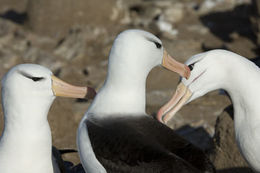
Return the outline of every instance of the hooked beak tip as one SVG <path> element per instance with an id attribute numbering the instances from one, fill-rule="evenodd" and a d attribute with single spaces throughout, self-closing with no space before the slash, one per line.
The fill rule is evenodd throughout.
<path id="1" fill-rule="evenodd" d="M 156 115 L 158 121 L 162 123 L 163 123 L 162 115 L 162 111 L 160 109 L 157 113 L 157 117 Z"/>
<path id="2" fill-rule="evenodd" d="M 162 62 L 162 66 L 169 70 L 177 73 L 181 76 L 186 78 L 187 79 L 189 78 L 190 74 L 190 70 L 188 66 L 184 64 L 177 61 L 168 54 L 166 50 L 164 50 L 163 60 Z"/>
<path id="3" fill-rule="evenodd" d="M 188 100 L 191 97 L 192 93 L 187 86 L 186 86 L 181 82 L 177 87 L 177 88 L 174 95 L 172 97 L 165 105 L 161 107 L 157 114 L 157 119 L 161 122 L 165 124 L 181 109 L 181 107 L 185 105 L 185 104 Z"/>
<path id="4" fill-rule="evenodd" d="M 90 99 L 94 99 L 96 95 L 96 93 L 95 89 L 91 88 L 92 87 L 87 87 L 87 92 L 85 97 Z"/>
<path id="5" fill-rule="evenodd" d="M 167 120 L 165 120 L 165 114 L 168 112 L 165 112 L 164 108 L 160 108 L 160 109 L 157 113 L 157 120 L 162 123 L 165 124 L 167 123 Z"/>

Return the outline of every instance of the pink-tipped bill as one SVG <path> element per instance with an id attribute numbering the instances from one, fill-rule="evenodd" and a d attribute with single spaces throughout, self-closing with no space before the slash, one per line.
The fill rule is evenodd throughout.
<path id="1" fill-rule="evenodd" d="M 157 114 L 157 118 L 160 122 L 165 123 L 167 123 L 181 108 L 187 101 L 190 97 L 191 97 L 192 93 L 189 89 L 190 88 L 186 87 L 183 83 L 180 83 L 177 87 L 175 93 L 168 103 L 167 103 L 162 107 L 160 109 Z"/>

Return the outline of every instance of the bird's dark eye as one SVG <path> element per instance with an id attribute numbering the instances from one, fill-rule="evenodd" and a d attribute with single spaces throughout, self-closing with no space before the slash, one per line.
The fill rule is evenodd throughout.
<path id="1" fill-rule="evenodd" d="M 160 43 L 156 42 L 154 42 L 157 48 L 161 48 L 162 46 Z"/>
<path id="2" fill-rule="evenodd" d="M 20 70 L 20 74 L 24 75 L 23 76 L 32 80 L 35 82 L 36 82 L 46 79 L 43 77 L 35 77 L 31 75 L 21 71 Z"/>
<path id="3" fill-rule="evenodd" d="M 43 80 L 45 78 L 41 77 L 31 77 L 30 79 L 36 82 L 39 81 Z"/>
<path id="4" fill-rule="evenodd" d="M 193 70 L 195 63 L 188 65 L 188 67 L 190 70 L 191 72 Z"/>

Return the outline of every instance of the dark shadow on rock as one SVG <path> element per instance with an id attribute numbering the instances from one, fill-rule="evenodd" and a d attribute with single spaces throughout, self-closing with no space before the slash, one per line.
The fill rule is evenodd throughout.
<path id="1" fill-rule="evenodd" d="M 253 173 L 253 172 L 250 168 L 246 167 L 237 167 L 235 168 L 231 168 L 225 169 L 217 170 L 217 173 Z"/>
<path id="2" fill-rule="evenodd" d="M 88 99 L 83 98 L 80 98 L 76 99 L 76 102 L 79 103 L 87 103 L 88 101 Z"/>
<path id="3" fill-rule="evenodd" d="M 224 112 L 228 112 L 226 113 L 232 118 L 230 119 L 234 120 L 234 113 L 233 104 L 232 104 L 228 106 L 224 109 Z"/>
<path id="4" fill-rule="evenodd" d="M 85 173 L 84 168 L 83 169 L 82 164 L 79 164 L 73 167 L 71 172 L 74 173 Z"/>
<path id="5" fill-rule="evenodd" d="M 57 148 L 53 146 L 52 149 L 52 153 L 54 157 L 54 161 L 58 164 L 59 170 L 60 168 L 61 173 L 85 173 L 79 170 L 83 170 L 84 171 L 81 165 L 82 164 L 78 165 L 74 165 L 72 162 L 64 160 L 63 160 L 62 156 L 65 154 L 69 154 L 78 152 L 77 150 L 73 149 L 57 149 Z"/>
<path id="6" fill-rule="evenodd" d="M 194 144 L 196 146 L 205 151 L 211 149 L 213 146 L 213 142 L 212 138 L 208 133 L 203 127 L 199 127 L 195 128 L 188 125 L 186 125 L 181 127 L 174 131 L 178 134 L 183 137 L 187 140 Z"/>
<path id="7" fill-rule="evenodd" d="M 233 118 L 234 111 L 233 110 L 233 106 L 231 105 L 227 107 L 226 107 L 223 112 L 219 115 L 216 121 L 215 129 L 215 133 L 213 138 L 214 144 L 213 150 L 210 153 L 210 157 L 212 162 L 215 166 L 218 171 L 217 172 L 223 173 L 227 172 L 238 173 L 242 173 L 243 171 L 246 173 L 248 172 L 243 169 L 248 167 L 248 165 L 246 161 L 245 161 L 240 152 L 235 138 L 235 132 Z"/>
<path id="8" fill-rule="evenodd" d="M 0 14 L 0 17 L 5 19 L 10 20 L 16 23 L 20 24 L 24 24 L 26 21 L 28 17 L 27 18 L 27 13 L 19 13 L 13 10 L 8 10 L 8 11 L 2 14 Z"/>
<path id="9" fill-rule="evenodd" d="M 260 66 L 260 57 L 255 57 L 257 58 L 250 59 L 251 61 L 255 63 L 259 68 Z"/>
<path id="10" fill-rule="evenodd" d="M 222 39 L 223 41 L 230 42 L 232 41 L 231 33 L 237 33 L 242 36 L 246 37 L 253 41 L 255 44 L 256 42 L 256 38 L 254 34 L 252 26 L 250 20 L 250 16 L 252 15 L 252 11 L 253 5 L 249 4 L 249 5 L 245 4 L 235 7 L 233 10 L 221 12 L 213 12 L 200 17 L 200 21 L 206 26 L 207 26 L 214 35 Z"/>
<path id="11" fill-rule="evenodd" d="M 208 133 L 203 127 L 199 127 L 195 128 L 190 126 L 191 125 L 185 125 L 177 129 L 173 129 L 176 133 L 184 138 L 196 146 L 205 151 L 211 150 L 213 147 L 213 140 L 211 136 Z M 156 115 L 156 113 L 152 113 L 151 116 L 155 119 L 157 120 Z"/>

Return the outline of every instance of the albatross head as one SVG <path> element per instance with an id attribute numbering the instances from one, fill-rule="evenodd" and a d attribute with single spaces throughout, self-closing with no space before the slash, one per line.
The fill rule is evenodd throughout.
<path id="1" fill-rule="evenodd" d="M 131 29 L 122 32 L 117 37 L 114 42 L 110 52 L 108 66 L 108 73 L 105 84 L 100 90 L 97 96 L 88 111 L 89 112 L 99 114 L 119 114 L 126 113 L 138 115 L 145 113 L 145 83 L 149 72 L 156 66 L 161 65 L 166 68 L 177 73 L 188 79 L 190 71 L 187 66 L 174 60 L 167 52 L 163 46 L 161 40 L 152 34 L 143 30 Z"/>
<path id="2" fill-rule="evenodd" d="M 23 109 L 31 109 L 29 110 L 39 109 L 38 111 L 47 106 L 48 109 L 51 104 L 56 96 L 68 97 L 77 98 L 84 98 L 85 96 L 89 98 L 93 98 L 95 94 L 94 90 L 90 88 L 86 87 L 79 87 L 68 84 L 55 77 L 50 70 L 42 66 L 34 64 L 22 64 L 14 67 L 3 77 L 2 82 L 2 101 L 5 112 L 9 108 L 10 111 L 26 111 Z M 19 110 L 11 109 L 15 107 Z"/>
<path id="3" fill-rule="evenodd" d="M 162 45 L 161 40 L 152 34 L 141 30 L 132 30 L 134 29 L 124 31 L 118 35 L 114 42 L 110 52 L 108 66 L 108 72 L 106 80 L 103 86 L 100 90 L 80 123 L 78 135 L 78 147 L 80 151 L 81 162 L 86 172 L 106 172 L 98 170 L 105 170 L 96 158 L 91 146 L 87 131 L 85 120 L 88 119 L 101 119 L 105 117 L 125 116 L 141 116 L 145 115 L 145 84 L 147 75 L 153 67 L 160 65 L 187 78 L 189 77 L 189 70 L 187 66 L 178 62 L 171 58 Z"/>
<path id="4" fill-rule="evenodd" d="M 228 51 L 222 50 L 214 50 L 192 56 L 185 64 L 189 67 L 191 72 L 189 79 L 182 78 L 180 83 L 177 87 L 175 93 L 169 102 L 164 105 L 157 113 L 157 119 L 160 121 L 165 123 L 173 117 L 177 111 L 181 109 L 181 107 L 190 102 L 202 96 L 211 91 L 221 88 L 225 88 L 225 85 L 227 85 L 227 77 L 233 73 L 232 68 L 229 68 L 228 63 L 229 65 L 231 60 L 234 61 L 230 64 L 237 65 L 233 62 L 239 62 L 232 60 L 237 59 L 238 55 Z"/>
<path id="5" fill-rule="evenodd" d="M 146 76 L 152 68 L 158 65 L 161 65 L 166 68 L 177 73 L 186 78 L 188 78 L 190 72 L 187 66 L 178 62 L 171 57 L 167 52 L 163 46 L 161 40 L 152 34 L 148 32 L 141 30 L 134 29 L 130 29 L 123 32 L 119 34 L 114 42 L 113 46 L 110 53 L 109 60 L 109 74 L 113 75 L 115 73 L 122 68 L 122 71 L 126 71 L 131 70 L 137 72 L 133 74 L 145 75 Z"/>

